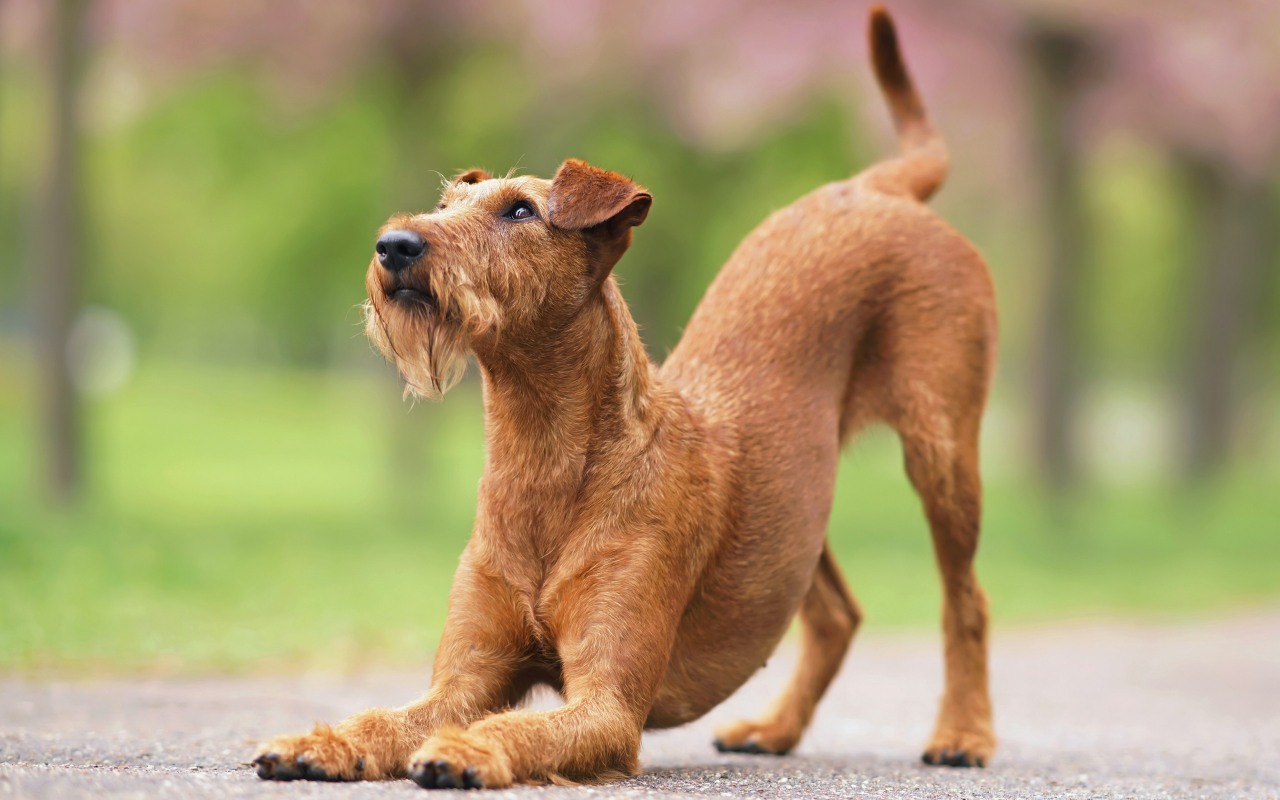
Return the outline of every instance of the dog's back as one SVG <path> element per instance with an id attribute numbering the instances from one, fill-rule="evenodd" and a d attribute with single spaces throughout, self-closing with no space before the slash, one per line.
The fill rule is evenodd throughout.
<path id="1" fill-rule="evenodd" d="M 686 390 L 693 403 L 715 408 L 723 422 L 725 400 L 742 414 L 731 423 L 752 425 L 751 398 L 765 395 L 772 410 L 778 392 L 791 393 L 808 414 L 831 414 L 842 441 L 864 423 L 892 412 L 882 406 L 891 399 L 873 389 L 878 364 L 891 360 L 897 336 L 930 336 L 983 342 L 981 364 L 963 353 L 965 368 L 988 376 L 993 365 L 995 334 L 993 293 L 985 265 L 977 251 L 951 226 L 923 205 L 945 179 L 948 161 L 945 144 L 930 123 L 901 58 L 895 32 L 887 14 L 878 8 L 871 16 L 870 43 L 877 78 L 891 109 L 903 152 L 843 181 L 825 185 L 771 215 L 741 243 L 708 290 L 662 372 Z M 952 350 L 943 343 L 937 358 L 945 360 Z M 758 424 L 774 426 L 779 419 L 756 419 Z"/>

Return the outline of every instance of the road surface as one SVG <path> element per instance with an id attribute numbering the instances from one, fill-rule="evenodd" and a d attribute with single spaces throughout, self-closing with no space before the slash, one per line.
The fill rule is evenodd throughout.
<path id="1" fill-rule="evenodd" d="M 685 728 L 645 736 L 642 776 L 606 787 L 521 788 L 484 795 L 519 798 L 1280 798 L 1280 608 L 1177 624 L 1088 622 L 994 632 L 992 676 L 1000 747 L 993 765 L 985 770 L 934 769 L 917 763 L 941 686 L 939 637 L 922 634 L 862 635 L 796 754 L 784 758 L 720 754 L 710 748 L 711 728 L 718 722 L 754 713 L 772 698 L 785 680 L 795 655 L 784 648 L 747 686 L 709 717 Z M 260 782 L 247 765 L 255 738 L 302 729 L 316 719 L 332 721 L 368 705 L 401 703 L 416 696 L 425 683 L 421 676 L 388 672 L 347 677 L 319 676 L 53 682 L 0 678 L 0 797 L 345 798 L 417 798 L 424 791 L 409 782 L 322 784 Z"/>

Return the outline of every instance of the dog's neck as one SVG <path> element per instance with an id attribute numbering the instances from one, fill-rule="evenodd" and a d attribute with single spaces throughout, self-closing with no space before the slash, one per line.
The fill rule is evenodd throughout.
<path id="1" fill-rule="evenodd" d="M 553 474 L 563 469 L 580 471 L 585 456 L 599 436 L 618 437 L 629 431 L 644 431 L 651 425 L 649 399 L 655 376 L 637 329 L 614 280 L 610 277 L 574 318 L 559 332 L 518 341 L 504 340 L 491 350 L 476 349 L 484 384 L 486 428 L 490 462 L 506 463 Z"/>

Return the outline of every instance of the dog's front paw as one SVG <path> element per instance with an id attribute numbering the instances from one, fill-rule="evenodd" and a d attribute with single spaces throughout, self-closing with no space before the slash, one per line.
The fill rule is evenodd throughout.
<path id="1" fill-rule="evenodd" d="M 923 753 L 922 760 L 925 764 L 940 766 L 967 767 L 985 767 L 990 760 L 995 748 L 994 735 L 988 732 L 947 728 L 937 731 Z"/>
<path id="2" fill-rule="evenodd" d="M 297 780 L 348 781 L 383 777 L 375 760 L 349 740 L 327 725 L 317 725 L 312 732 L 303 735 L 277 737 L 261 745 L 253 762 L 259 778 L 266 780 Z"/>
<path id="3" fill-rule="evenodd" d="M 446 729 L 439 732 L 425 743 L 410 759 L 408 770 L 409 777 L 420 786 L 427 789 L 442 788 L 505 788 L 513 783 L 512 769 L 506 756 L 495 748 L 459 729 Z"/>
<path id="4" fill-rule="evenodd" d="M 769 722 L 739 721 L 717 729 L 713 744 L 719 752 L 784 755 L 795 747 L 802 733 L 798 726 L 784 724 L 774 721 Z"/>

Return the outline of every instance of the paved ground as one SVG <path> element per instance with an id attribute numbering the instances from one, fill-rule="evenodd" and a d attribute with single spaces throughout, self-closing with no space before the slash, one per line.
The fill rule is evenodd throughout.
<path id="1" fill-rule="evenodd" d="M 998 631 L 994 644 L 993 676 L 1001 749 L 989 770 L 953 770 L 924 767 L 915 760 L 930 724 L 940 684 L 940 653 L 935 636 L 863 636 L 796 755 L 785 758 L 719 755 L 709 745 L 711 727 L 719 721 L 751 713 L 772 697 L 786 676 L 792 658 L 784 652 L 729 702 L 695 725 L 645 738 L 642 776 L 609 787 L 491 791 L 490 797 L 668 798 L 672 797 L 903 798 L 1280 798 L 1280 614 L 1277 610 L 1184 625 L 1079 624 L 1040 630 Z M 349 798 L 420 797 L 422 791 L 409 782 L 340 785 L 260 783 L 245 764 L 255 737 L 302 728 L 315 719 L 333 720 L 366 705 L 399 703 L 417 694 L 422 680 L 408 674 L 384 674 L 344 678 L 318 677 L 56 683 L 0 680 L 0 797 Z"/>

